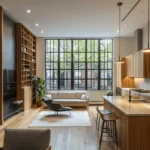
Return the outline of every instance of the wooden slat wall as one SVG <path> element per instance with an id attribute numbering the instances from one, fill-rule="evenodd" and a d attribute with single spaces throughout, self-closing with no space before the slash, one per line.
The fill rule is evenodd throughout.
<path id="1" fill-rule="evenodd" d="M 2 59 L 3 51 L 3 9 L 0 5 L 0 124 L 4 123 L 3 122 L 3 63 Z"/>

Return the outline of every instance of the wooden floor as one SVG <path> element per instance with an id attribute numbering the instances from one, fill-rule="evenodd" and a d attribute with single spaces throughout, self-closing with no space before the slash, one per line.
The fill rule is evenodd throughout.
<path id="1" fill-rule="evenodd" d="M 52 150 L 99 150 L 99 145 L 98 140 L 99 142 L 99 133 L 95 130 L 95 126 L 96 114 L 95 106 L 90 106 L 89 109 L 89 113 L 92 125 L 92 127 L 63 127 L 51 128 L 51 142 Z M 33 108 L 28 111 L 20 113 L 10 118 L 5 121 L 4 125 L 0 126 L 0 147 L 4 146 L 3 145 L 4 129 L 7 128 L 28 128 L 28 126 L 32 121 L 32 120 L 36 118 L 36 117 L 42 110 L 39 108 Z M 108 138 L 109 142 L 103 142 L 102 145 L 101 150 L 116 150 L 113 142 L 110 141 L 112 139 Z M 106 136 L 108 135 L 105 135 L 104 139 L 105 141 L 107 137 Z M 73 108 L 76 109 L 84 109 L 82 108 Z"/>

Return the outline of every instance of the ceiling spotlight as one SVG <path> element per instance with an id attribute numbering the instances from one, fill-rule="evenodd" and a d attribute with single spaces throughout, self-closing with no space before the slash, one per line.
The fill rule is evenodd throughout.
<path id="1" fill-rule="evenodd" d="M 41 33 L 44 33 L 44 31 L 41 31 Z"/>
<path id="2" fill-rule="evenodd" d="M 37 23 L 34 25 L 37 27 L 40 25 Z"/>
<path id="3" fill-rule="evenodd" d="M 119 30 L 117 30 L 117 33 L 119 33 Z"/>
<path id="4" fill-rule="evenodd" d="M 31 13 L 31 10 L 27 10 L 27 13 Z"/>

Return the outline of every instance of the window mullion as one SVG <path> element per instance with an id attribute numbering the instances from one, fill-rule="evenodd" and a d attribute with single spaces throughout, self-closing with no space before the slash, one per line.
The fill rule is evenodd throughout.
<path id="1" fill-rule="evenodd" d="M 58 40 L 58 88 L 60 91 L 60 40 Z"/>
<path id="2" fill-rule="evenodd" d="M 100 90 L 101 80 L 100 81 L 101 70 L 100 59 L 101 55 L 101 51 L 100 46 L 101 42 L 100 41 L 102 40 L 98 40 L 98 90 Z"/>
<path id="3" fill-rule="evenodd" d="M 74 87 L 74 64 L 73 51 L 73 40 L 71 40 L 71 58 L 72 56 L 71 61 L 71 88 L 73 91 Z"/>
<path id="4" fill-rule="evenodd" d="M 88 81 L 87 76 L 87 40 L 85 40 L 85 89 L 87 90 L 88 89 L 88 85 L 86 84 L 88 83 L 87 79 Z"/>

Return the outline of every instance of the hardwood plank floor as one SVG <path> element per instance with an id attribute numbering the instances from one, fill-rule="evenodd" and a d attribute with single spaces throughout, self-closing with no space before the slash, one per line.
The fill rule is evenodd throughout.
<path id="1" fill-rule="evenodd" d="M 89 109 L 89 115 L 91 120 L 92 126 L 93 127 L 54 127 L 50 128 L 51 130 L 51 142 L 52 150 L 99 150 L 99 135 L 100 133 L 96 131 L 95 126 L 96 115 L 96 111 L 95 106 L 90 106 Z M 33 108 L 28 111 L 24 112 L 22 112 L 6 120 L 4 124 L 1 126 L 0 127 L 0 147 L 4 146 L 3 145 L 4 129 L 7 128 L 28 128 L 28 126 L 37 116 L 42 110 L 43 109 L 37 108 Z M 103 142 L 102 145 L 101 150 L 116 150 L 115 147 L 114 142 Z M 111 140 L 110 138 L 104 137 L 104 140 Z M 73 108 L 76 109 L 86 109 L 84 108 Z M 103 106 L 100 107 L 103 109 Z"/>

